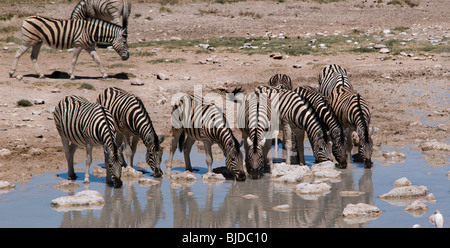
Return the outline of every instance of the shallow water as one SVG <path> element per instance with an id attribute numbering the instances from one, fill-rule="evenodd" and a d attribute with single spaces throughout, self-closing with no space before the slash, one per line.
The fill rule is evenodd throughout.
<path id="1" fill-rule="evenodd" d="M 450 170 L 449 165 L 439 168 L 434 168 L 426 164 L 420 152 L 407 148 L 400 149 L 406 156 L 406 161 L 385 165 L 387 161 L 374 161 L 373 169 L 365 169 L 361 163 L 350 163 L 347 169 L 341 170 L 341 180 L 331 184 L 331 192 L 323 196 L 309 197 L 299 196 L 294 190 L 294 185 L 273 183 L 268 175 L 258 180 L 247 179 L 244 183 L 230 180 L 211 183 L 202 182 L 201 175 L 207 172 L 204 154 L 198 154 L 195 145 L 191 153 L 192 165 L 200 170 L 194 173 L 198 179 L 194 182 L 173 182 L 166 177 L 157 179 L 162 183 L 151 186 L 142 186 L 135 181 L 126 180 L 120 189 L 111 188 L 105 184 L 105 178 L 90 177 L 89 189 L 99 191 L 104 197 L 106 202 L 103 207 L 97 209 L 64 211 L 51 208 L 51 199 L 76 193 L 85 189 L 84 181 L 84 172 L 77 171 L 79 188 L 70 193 L 53 188 L 56 183 L 67 178 L 67 170 L 60 171 L 57 175 L 51 174 L 35 176 L 25 184 L 16 184 L 15 190 L 0 194 L 0 227 L 372 227 L 411 227 L 415 224 L 419 224 L 423 227 L 434 227 L 427 219 L 438 208 L 445 218 L 444 227 L 450 227 L 450 199 L 449 190 L 450 182 L 445 174 Z M 393 188 L 392 183 L 402 177 L 406 177 L 415 185 L 426 185 L 437 198 L 437 203 L 426 203 L 428 210 L 418 217 L 402 210 L 407 206 L 379 199 L 379 195 L 386 193 Z M 342 211 L 348 203 L 367 203 L 378 207 L 383 213 L 376 219 L 347 219 L 342 216 Z M 351 190 L 365 192 L 359 196 L 339 196 L 341 190 Z M 271 208 L 288 203 L 290 209 L 286 211 L 278 211 Z M 307 164 L 312 164 L 314 160 L 311 151 L 305 151 Z M 213 162 L 213 168 L 224 166 L 224 159 Z M 144 151 L 138 151 L 136 161 L 144 161 Z M 152 172 L 148 168 L 143 176 L 153 179 Z M 256 199 L 248 199 L 241 197 L 248 194 L 256 195 Z M 184 168 L 173 168 L 172 173 L 184 171 Z M 175 158 L 182 159 L 182 153 L 176 152 Z M 399 150 L 383 146 L 382 150 Z M 84 168 L 84 164 L 80 163 L 76 168 Z M 163 162 L 169 156 L 164 153 Z"/>

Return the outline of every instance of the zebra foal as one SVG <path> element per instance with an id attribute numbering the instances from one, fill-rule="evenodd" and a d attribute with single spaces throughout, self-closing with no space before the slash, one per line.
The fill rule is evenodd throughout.
<path id="1" fill-rule="evenodd" d="M 153 171 L 155 177 L 160 177 L 163 173 L 160 167 L 163 149 L 160 145 L 166 137 L 163 135 L 159 138 L 152 124 L 150 116 L 146 110 L 144 105 L 140 98 L 126 91 L 116 87 L 111 87 L 104 90 L 97 98 L 97 102 L 109 110 L 114 120 L 117 132 L 117 143 L 120 144 L 124 143 L 125 147 L 124 151 L 127 158 L 128 165 L 133 167 L 133 160 L 139 138 L 141 139 L 146 147 L 146 161 L 147 163 Z M 130 137 L 132 138 L 131 145 L 130 144 Z"/>
<path id="2" fill-rule="evenodd" d="M 300 135 L 296 135 L 297 148 L 299 156 L 300 162 L 305 165 L 303 139 L 304 141 L 304 133 L 302 130 L 306 131 L 313 150 L 313 153 L 317 161 L 320 162 L 331 160 L 331 156 L 329 152 L 329 146 L 326 134 L 325 126 L 315 112 L 311 104 L 303 98 L 293 91 L 281 89 L 277 87 L 263 86 L 259 86 L 254 90 L 260 94 L 265 94 L 271 99 L 271 111 L 275 111 L 280 123 L 283 134 L 286 140 L 286 148 L 287 154 L 285 163 L 290 164 L 290 152 L 292 148 L 291 139 L 291 128 Z"/>
<path id="3" fill-rule="evenodd" d="M 346 168 L 347 164 L 347 155 L 346 151 L 347 147 L 347 139 L 348 129 L 344 130 L 341 126 L 339 121 L 332 108 L 328 103 L 326 99 L 317 89 L 307 86 L 301 86 L 294 89 L 294 91 L 311 104 L 320 119 L 325 125 L 327 131 L 327 135 L 331 136 L 332 144 L 332 152 L 338 164 L 336 165 L 340 168 Z"/>
<path id="4" fill-rule="evenodd" d="M 82 49 L 86 50 L 98 65 L 103 78 L 107 78 L 107 75 L 101 63 L 95 48 L 96 43 L 103 42 L 112 43 L 112 47 L 120 56 L 122 60 L 127 60 L 129 55 L 126 30 L 119 26 L 99 19 L 75 20 L 65 20 L 39 16 L 33 16 L 27 18 L 23 21 L 21 29 L 22 35 L 22 44 L 17 51 L 15 55 L 11 71 L 8 74 L 12 78 L 17 68 L 19 58 L 32 46 L 31 59 L 36 73 L 43 79 L 44 75 L 40 70 L 37 61 L 41 45 L 44 43 L 55 49 L 65 49 L 74 48 L 72 60 L 72 65 L 69 71 L 70 79 L 75 79 L 74 70 L 77 61 Z"/>
<path id="5" fill-rule="evenodd" d="M 372 164 L 371 160 L 373 143 L 369 129 L 370 121 L 370 111 L 367 103 L 360 95 L 360 94 L 353 90 L 345 87 L 340 87 L 334 89 L 328 99 L 330 104 L 338 118 L 343 129 L 349 128 L 349 132 L 347 134 L 347 151 L 349 155 L 353 146 L 351 136 L 352 132 L 356 131 L 359 138 L 358 152 L 366 168 L 371 168 Z"/>
<path id="6" fill-rule="evenodd" d="M 113 118 L 108 110 L 96 103 L 90 103 L 86 98 L 71 95 L 62 99 L 55 108 L 53 115 L 56 128 L 61 138 L 68 164 L 68 180 L 75 180 L 76 176 L 73 165 L 73 156 L 78 146 L 84 145 L 86 148 L 86 161 L 85 182 L 89 183 L 89 168 L 92 161 L 92 152 L 93 146 L 102 145 L 104 149 L 105 163 L 107 174 L 106 182 L 117 187 L 121 187 L 122 183 L 121 178 L 121 167 L 124 162 L 119 155 L 122 149 L 117 147 L 115 130 Z"/>
<path id="7" fill-rule="evenodd" d="M 349 81 L 347 73 L 345 69 L 340 66 L 336 64 L 330 64 L 322 69 L 322 70 L 319 74 L 318 80 L 319 86 L 319 92 L 327 98 L 328 98 L 331 93 L 335 88 L 340 87 L 346 87 L 351 89 L 353 88 Z"/>
<path id="8" fill-rule="evenodd" d="M 222 110 L 214 104 L 206 104 L 201 97 L 185 94 L 174 104 L 172 111 L 172 133 L 173 137 L 171 142 L 168 172 L 171 170 L 174 153 L 177 147 L 177 143 L 179 143 L 180 152 L 183 149 L 186 167 L 186 170 L 192 171 L 189 153 L 196 140 L 203 141 L 206 155 L 206 163 L 208 167 L 208 173 L 211 173 L 212 163 L 213 161 L 211 148 L 212 144 L 217 143 L 224 153 L 226 167 L 233 175 L 236 180 L 240 181 L 244 181 L 246 177 L 243 167 L 243 155 L 240 149 L 241 145 L 235 137 L 228 125 L 225 115 Z"/>
<path id="9" fill-rule="evenodd" d="M 122 27 L 127 29 L 128 25 L 128 19 L 131 12 L 131 2 L 127 0 L 80 0 L 78 4 L 74 8 L 71 14 L 71 19 L 79 19 L 96 18 L 101 19 L 105 21 L 111 22 L 119 26 L 120 18 L 122 16 Z"/>

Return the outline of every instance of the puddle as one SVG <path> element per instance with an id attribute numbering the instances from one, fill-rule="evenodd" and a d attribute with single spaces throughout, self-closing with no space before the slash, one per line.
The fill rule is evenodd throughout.
<path id="1" fill-rule="evenodd" d="M 358 163 L 350 163 L 347 169 L 341 170 L 341 180 L 331 183 L 331 192 L 322 196 L 311 198 L 299 196 L 294 190 L 295 185 L 273 183 L 268 175 L 258 180 L 247 179 L 244 183 L 230 180 L 208 183 L 202 182 L 201 175 L 207 172 L 204 155 L 199 153 L 194 145 L 191 154 L 192 165 L 200 170 L 195 173 L 197 181 L 176 185 L 166 177 L 157 179 L 162 183 L 150 186 L 142 186 L 136 181 L 124 181 L 123 188 L 115 189 L 105 185 L 105 178 L 98 178 L 91 174 L 90 190 L 95 190 L 101 193 L 105 199 L 105 205 L 100 209 L 61 211 L 52 208 L 50 202 L 56 198 L 73 194 L 86 189 L 83 183 L 84 172 L 77 171 L 79 188 L 70 193 L 52 187 L 67 177 L 67 170 L 60 171 L 57 176 L 53 174 L 35 176 L 25 184 L 16 184 L 15 190 L 0 194 L 0 227 L 296 227 L 411 227 L 415 224 L 419 224 L 423 227 L 434 227 L 427 219 L 438 208 L 445 218 L 444 227 L 450 227 L 450 181 L 446 175 L 450 168 L 448 164 L 440 168 L 434 168 L 426 164 L 421 152 L 413 150 L 408 147 L 401 149 L 382 147 L 382 150 L 397 150 L 407 155 L 403 162 L 384 165 L 386 161 L 374 161 L 373 169 L 364 169 L 363 165 Z M 435 204 L 427 202 L 428 211 L 419 217 L 402 210 L 407 206 L 397 206 L 377 197 L 393 189 L 392 183 L 402 177 L 406 177 L 415 185 L 425 185 L 435 196 L 437 200 Z M 346 219 L 341 214 L 347 204 L 361 202 L 377 206 L 383 213 L 376 219 L 357 221 Z M 339 191 L 361 191 L 365 193 L 355 196 L 340 196 Z M 307 164 L 311 164 L 315 161 L 311 152 L 308 148 L 305 152 Z M 144 161 L 144 150 L 137 152 L 136 161 Z M 213 168 L 225 165 L 223 157 L 220 161 L 214 160 Z M 288 204 L 288 210 L 279 211 L 272 209 L 277 206 Z M 152 172 L 147 168 L 143 177 L 153 179 Z M 184 168 L 173 168 L 172 173 L 184 171 Z M 182 153 L 176 152 L 175 159 L 182 159 Z M 163 161 L 168 160 L 168 154 L 163 154 Z M 76 168 L 84 168 L 84 164 L 78 164 Z M 99 159 L 96 164 L 102 164 Z"/>

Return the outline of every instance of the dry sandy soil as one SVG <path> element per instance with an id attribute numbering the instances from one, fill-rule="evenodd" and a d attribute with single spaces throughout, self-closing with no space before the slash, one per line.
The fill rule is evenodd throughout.
<path id="1" fill-rule="evenodd" d="M 304 85 L 317 86 L 317 75 L 326 64 L 337 63 L 347 69 L 352 84 L 369 103 L 372 115 L 371 126 L 376 128 L 373 136 L 375 147 L 374 157 L 382 159 L 380 146 L 397 147 L 411 146 L 418 150 L 426 140 L 436 139 L 442 145 L 448 145 L 450 134 L 449 119 L 450 113 L 450 51 L 448 42 L 450 35 L 450 23 L 448 18 L 449 0 L 416 0 L 420 5 L 413 7 L 389 4 L 385 1 L 351 0 L 321 4 L 314 1 L 287 1 L 280 3 L 273 1 L 259 1 L 228 3 L 182 3 L 162 5 L 158 3 L 134 3 L 129 26 L 130 60 L 124 61 L 113 51 L 98 49 L 101 60 L 111 78 L 103 80 L 97 66 L 86 52 L 81 54 L 76 69 L 77 80 L 71 81 L 66 78 L 50 78 L 40 79 L 35 76 L 28 53 L 21 58 L 17 72 L 19 79 L 8 76 L 15 52 L 20 44 L 20 23 L 26 16 L 36 14 L 61 18 L 68 18 L 75 3 L 66 2 L 26 5 L 2 6 L 0 14 L 16 13 L 11 19 L 0 21 L 0 28 L 17 26 L 0 34 L 0 152 L 0 181 L 25 182 L 35 175 L 56 172 L 67 167 L 60 139 L 54 125 L 51 111 L 60 99 L 69 94 L 81 95 L 92 101 L 107 87 L 116 86 L 127 90 L 142 98 L 158 133 L 167 135 L 164 144 L 166 154 L 170 140 L 170 101 L 173 95 L 179 92 L 193 93 L 195 85 L 201 85 L 203 95 L 213 92 L 220 93 L 219 89 L 241 86 L 248 92 L 257 85 L 267 84 L 269 78 L 276 73 L 285 73 L 292 78 L 295 86 Z M 296 40 L 323 39 L 326 49 L 316 42 L 309 42 L 309 54 L 285 54 L 281 60 L 274 60 L 262 47 L 254 48 L 255 54 L 226 45 L 208 51 L 198 45 L 220 37 L 235 37 L 248 38 L 238 46 L 262 40 L 268 44 L 284 41 L 290 44 Z M 48 49 L 43 46 L 38 63 L 46 76 L 58 71 L 68 72 L 72 52 Z M 450 151 L 438 148 L 424 152 L 427 163 L 433 166 L 447 166 Z M 384 44 L 395 46 L 397 52 L 384 54 L 377 52 L 349 52 L 345 47 L 370 46 Z M 18 107 L 17 102 L 22 99 L 42 99 L 46 103 L 27 107 Z M 79 148 L 75 156 L 77 163 L 85 160 L 84 148 Z M 326 44 L 329 37 L 344 37 L 342 44 Z M 101 149 L 96 148 L 93 160 L 103 160 Z M 356 34 L 367 37 L 368 42 L 355 43 Z M 401 55 L 401 42 L 405 42 L 409 56 Z M 193 41 L 190 45 L 174 45 L 179 39 Z M 156 73 L 167 74 L 168 80 L 157 80 Z M 422 49 L 418 46 L 409 47 L 414 42 L 427 45 L 428 49 Z M 79 88 L 82 83 L 93 85 L 94 90 Z M 113 78 L 128 73 L 130 79 Z M 144 82 L 143 86 L 133 86 L 130 82 Z M 280 39 L 281 32 L 288 39 Z M 236 129 L 238 139 L 242 134 Z M 54 94 L 52 89 L 61 89 Z M 139 149 L 144 147 L 140 141 Z"/>

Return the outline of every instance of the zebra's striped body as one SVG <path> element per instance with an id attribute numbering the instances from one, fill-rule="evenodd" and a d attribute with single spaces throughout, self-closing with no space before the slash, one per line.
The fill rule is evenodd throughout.
<path id="1" fill-rule="evenodd" d="M 76 179 L 73 166 L 73 156 L 78 146 L 85 146 L 87 155 L 86 164 L 85 182 L 89 182 L 89 168 L 92 161 L 92 152 L 93 146 L 101 145 L 104 147 L 105 161 L 105 165 L 107 172 L 107 184 L 113 184 L 115 188 L 122 186 L 121 175 L 121 168 L 123 161 L 119 155 L 120 151 L 116 144 L 116 136 L 113 118 L 108 110 L 96 103 L 91 103 L 82 97 L 76 96 L 67 96 L 59 102 L 53 113 L 55 124 L 62 141 L 68 163 L 68 179 Z"/>
<path id="2" fill-rule="evenodd" d="M 346 151 L 347 145 L 347 137 L 346 137 L 348 130 L 346 132 L 342 129 L 339 121 L 333 110 L 321 93 L 317 89 L 307 86 L 301 86 L 293 90 L 312 105 L 316 113 L 323 123 L 325 123 L 326 129 L 330 136 L 333 143 L 332 148 L 332 152 L 340 168 L 346 168 L 347 164 L 347 155 Z"/>
<path id="3" fill-rule="evenodd" d="M 186 94 L 181 96 L 179 101 L 174 104 L 172 111 L 172 133 L 173 137 L 171 143 L 168 171 L 172 166 L 173 156 L 178 143 L 183 150 L 185 159 L 186 169 L 192 171 L 189 154 L 193 144 L 197 140 L 203 142 L 206 154 L 206 161 L 208 168 L 208 173 L 211 173 L 212 161 L 212 157 L 211 148 L 212 144 L 217 143 L 224 153 L 226 167 L 234 176 L 236 180 L 242 181 L 246 179 L 245 173 L 243 169 L 243 156 L 240 150 L 240 145 L 229 127 L 222 109 L 213 104 L 204 104 L 201 98 Z"/>
<path id="4" fill-rule="evenodd" d="M 287 90 L 291 90 L 293 89 L 292 82 L 290 77 L 284 74 L 276 74 L 269 79 L 269 86 L 276 86 L 280 85 L 281 88 Z"/>
<path id="5" fill-rule="evenodd" d="M 75 79 L 73 72 L 79 55 L 82 49 L 85 49 L 97 63 L 104 78 L 108 77 L 95 50 L 95 43 L 102 42 L 112 43 L 113 49 L 120 55 L 122 60 L 127 60 L 129 56 L 127 41 L 127 36 L 123 28 L 117 25 L 97 19 L 91 19 L 83 20 L 79 19 L 73 20 L 66 20 L 37 16 L 33 16 L 25 19 L 22 24 L 22 44 L 19 48 L 14 58 L 12 69 L 9 74 L 11 78 L 16 70 L 19 58 L 32 46 L 32 50 L 31 59 L 36 72 L 41 78 L 45 76 L 38 68 L 37 60 L 42 42 L 55 49 L 65 49 L 74 48 L 72 60 L 72 65 L 69 72 L 71 79 Z"/>
<path id="6" fill-rule="evenodd" d="M 127 157 L 128 166 L 133 166 L 133 159 L 139 138 L 143 141 L 147 149 L 146 154 L 146 161 L 147 163 L 153 171 L 155 177 L 160 177 L 163 173 L 160 166 L 162 155 L 162 148 L 160 145 L 164 140 L 164 134 L 159 139 L 154 128 L 150 117 L 141 99 L 134 95 L 116 87 L 111 87 L 104 90 L 97 98 L 97 103 L 103 106 L 110 111 L 115 123 L 117 132 L 117 143 L 121 145 L 123 140 L 125 147 L 125 153 Z M 132 137 L 131 146 L 130 145 L 130 137 Z"/>
<path id="7" fill-rule="evenodd" d="M 270 130 L 271 118 L 270 98 L 265 96 L 267 95 L 251 93 L 244 96 L 239 106 L 237 119 L 238 125 L 241 131 L 244 143 L 246 164 L 247 172 L 252 179 L 259 179 L 263 174 L 262 169 L 264 164 L 264 173 L 271 172 L 272 164 L 271 151 L 270 153 L 271 145 L 271 135 L 267 133 Z"/>
<path id="8" fill-rule="evenodd" d="M 349 81 L 347 73 L 345 69 L 340 66 L 336 64 L 331 64 L 331 65 L 324 67 L 322 71 L 319 74 L 318 82 L 319 84 L 319 92 L 327 98 L 328 98 L 334 88 L 341 87 L 341 86 L 349 88 L 353 88 Z"/>
<path id="9" fill-rule="evenodd" d="M 271 101 L 272 111 L 276 111 L 280 121 L 281 128 L 286 139 L 286 151 L 288 151 L 286 158 L 286 163 L 290 163 L 290 152 L 292 147 L 291 142 L 291 127 L 296 133 L 303 134 L 300 130 L 305 130 L 307 134 L 312 147 L 315 158 L 319 162 L 331 160 L 331 156 L 329 152 L 328 143 L 325 126 L 315 112 L 311 104 L 296 93 L 292 91 L 281 89 L 276 87 L 264 86 L 258 86 L 254 91 L 263 94 L 267 94 Z M 297 139 L 297 147 L 300 160 L 300 163 L 305 164 L 304 154 L 303 135 L 295 135 L 301 139 Z"/>
<path id="10" fill-rule="evenodd" d="M 119 25 L 120 16 L 122 19 L 122 27 L 127 29 L 128 24 L 128 20 L 131 10 L 131 2 L 127 0 L 81 0 L 75 7 L 71 14 L 71 19 L 80 19 L 95 18 L 114 23 L 114 24 Z"/>
<path id="11" fill-rule="evenodd" d="M 372 165 L 371 157 L 373 144 L 369 130 L 370 120 L 370 113 L 369 108 L 365 100 L 354 90 L 344 87 L 340 87 L 333 90 L 328 100 L 339 120 L 343 129 L 349 128 L 349 132 L 347 138 L 347 152 L 350 154 L 353 145 L 351 141 L 351 132 L 356 131 L 359 138 L 358 152 L 364 162 L 366 168 L 370 168 Z"/>

